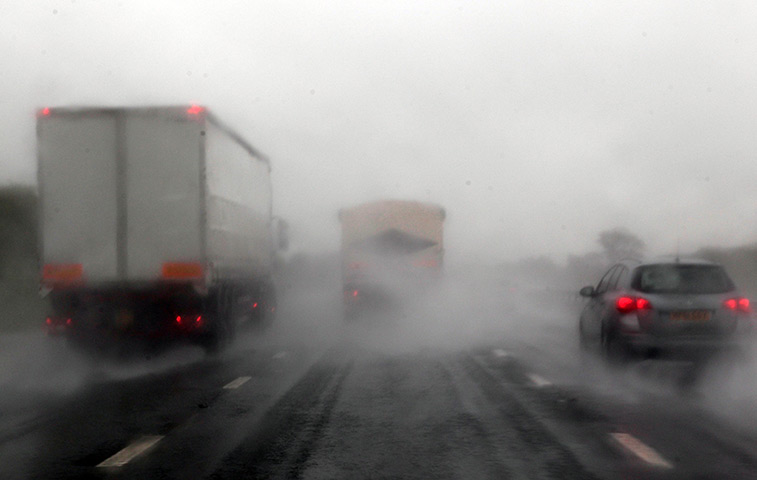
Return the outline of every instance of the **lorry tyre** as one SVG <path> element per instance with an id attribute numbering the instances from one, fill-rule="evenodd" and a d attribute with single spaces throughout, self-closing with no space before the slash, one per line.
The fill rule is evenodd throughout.
<path id="1" fill-rule="evenodd" d="M 228 344 L 233 340 L 234 335 L 233 320 L 230 316 L 232 314 L 231 307 L 231 299 L 230 290 L 225 289 L 221 289 L 211 296 L 208 302 L 209 306 L 205 309 L 209 322 L 209 329 L 202 337 L 201 342 L 207 353 L 212 354 L 217 354 Z"/>

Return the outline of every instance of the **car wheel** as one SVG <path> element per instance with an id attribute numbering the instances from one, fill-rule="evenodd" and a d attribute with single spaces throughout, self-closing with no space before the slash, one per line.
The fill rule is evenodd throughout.
<path id="1" fill-rule="evenodd" d="M 601 347 L 602 353 L 606 360 L 610 363 L 617 365 L 621 364 L 628 360 L 629 356 L 628 348 L 617 337 L 614 332 L 605 328 L 602 330 L 601 339 Z"/>
<path id="2" fill-rule="evenodd" d="M 583 319 L 579 319 L 578 326 L 578 332 L 579 346 L 582 351 L 588 351 L 590 346 L 584 330 Z"/>

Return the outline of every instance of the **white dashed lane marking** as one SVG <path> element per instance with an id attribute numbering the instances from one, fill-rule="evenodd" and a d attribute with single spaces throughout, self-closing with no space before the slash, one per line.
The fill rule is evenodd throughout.
<path id="1" fill-rule="evenodd" d="M 502 349 L 496 349 L 492 351 L 492 353 L 493 355 L 498 358 L 503 358 L 508 357 L 511 355 L 509 353 Z"/>
<path id="2" fill-rule="evenodd" d="M 251 377 L 249 376 L 243 376 L 234 380 L 223 387 L 225 389 L 236 389 L 251 379 Z"/>
<path id="3" fill-rule="evenodd" d="M 100 468 L 120 467 L 125 465 L 138 456 L 159 442 L 164 436 L 143 436 L 128 446 L 96 466 Z"/>
<path id="4" fill-rule="evenodd" d="M 670 469 L 674 466 L 653 449 L 631 435 L 626 433 L 610 433 L 611 437 L 622 446 L 626 449 L 645 462 L 656 467 Z"/>
<path id="5" fill-rule="evenodd" d="M 532 383 L 536 386 L 539 387 L 543 387 L 552 385 L 552 383 L 548 380 L 536 374 L 530 373 L 531 374 L 527 374 L 527 376 Z"/>

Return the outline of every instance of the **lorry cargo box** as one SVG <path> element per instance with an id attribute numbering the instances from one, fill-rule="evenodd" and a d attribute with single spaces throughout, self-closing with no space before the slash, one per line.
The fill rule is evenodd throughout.
<path id="1" fill-rule="evenodd" d="M 96 109 L 45 109 L 38 122 L 43 280 L 49 284 L 83 282 L 93 285 L 114 282 L 149 282 L 194 279 L 210 282 L 230 275 L 259 276 L 270 273 L 272 260 L 270 168 L 266 158 L 200 107 L 165 107 L 161 108 Z"/>
<path id="2" fill-rule="evenodd" d="M 121 108 L 45 108 L 39 112 L 37 124 L 41 278 L 43 292 L 50 294 L 52 311 L 45 322 L 56 330 L 62 328 L 71 335 L 96 339 L 128 333 L 153 336 L 192 336 L 215 348 L 221 340 L 232 338 L 237 318 L 262 319 L 275 310 L 275 293 L 271 278 L 275 254 L 269 160 L 200 106 Z"/>

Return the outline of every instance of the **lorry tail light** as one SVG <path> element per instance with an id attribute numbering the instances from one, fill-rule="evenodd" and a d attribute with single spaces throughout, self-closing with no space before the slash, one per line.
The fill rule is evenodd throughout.
<path id="1" fill-rule="evenodd" d="M 39 111 L 39 115 L 44 117 L 49 116 L 51 112 L 49 107 L 45 107 Z"/>
<path id="2" fill-rule="evenodd" d="M 64 327 L 67 328 L 71 328 L 73 325 L 73 319 L 69 317 L 50 316 L 45 318 L 45 326 L 49 333 L 53 333 L 60 332 L 60 329 Z"/>
<path id="3" fill-rule="evenodd" d="M 723 304 L 724 307 L 729 310 L 745 312 L 751 312 L 750 299 L 743 297 L 738 297 L 734 298 L 731 298 L 724 301 Z"/>
<path id="4" fill-rule="evenodd" d="M 187 114 L 192 115 L 198 115 L 204 112 L 205 112 L 205 108 L 201 106 L 197 105 L 191 105 L 186 111 Z"/>
<path id="5" fill-rule="evenodd" d="M 347 302 L 352 302 L 357 301 L 359 294 L 359 290 L 355 289 L 344 290 L 344 301 Z"/>
<path id="6" fill-rule="evenodd" d="M 616 309 L 622 314 L 626 314 L 636 312 L 642 313 L 647 312 L 652 309 L 651 303 L 646 299 L 642 297 L 622 296 L 616 300 Z"/>
<path id="7" fill-rule="evenodd" d="M 190 262 L 167 262 L 162 264 L 162 278 L 176 280 L 193 280 L 202 279 L 204 276 L 204 269 L 202 263 Z"/>

